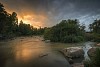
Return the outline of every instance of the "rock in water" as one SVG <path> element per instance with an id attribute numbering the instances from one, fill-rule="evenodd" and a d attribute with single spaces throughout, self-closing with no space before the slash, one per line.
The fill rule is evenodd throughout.
<path id="1" fill-rule="evenodd" d="M 68 47 L 70 48 L 66 48 L 60 51 L 67 57 L 72 58 L 76 58 L 83 57 L 84 53 L 84 52 L 82 48 L 83 47 Z"/>

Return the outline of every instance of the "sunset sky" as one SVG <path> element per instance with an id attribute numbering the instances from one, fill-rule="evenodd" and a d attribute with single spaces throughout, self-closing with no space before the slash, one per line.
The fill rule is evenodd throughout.
<path id="1" fill-rule="evenodd" d="M 22 20 L 23 20 L 24 23 L 29 23 L 34 26 L 37 27 L 41 27 L 39 26 L 44 27 L 49 26 L 49 27 L 54 25 L 58 23 L 62 20 L 69 19 L 80 19 L 78 20 L 82 23 L 80 24 L 84 23 L 87 27 L 88 25 L 88 24 L 92 23 L 94 19 L 95 21 L 96 17 L 98 20 L 100 17 L 100 0 L 0 0 L 0 2 L 4 4 L 5 8 L 9 13 L 16 12 L 18 15 L 19 21 Z"/>

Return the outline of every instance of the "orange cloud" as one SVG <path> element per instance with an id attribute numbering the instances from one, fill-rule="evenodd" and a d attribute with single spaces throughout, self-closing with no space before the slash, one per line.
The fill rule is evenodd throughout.
<path id="1" fill-rule="evenodd" d="M 22 20 L 24 21 L 22 22 L 29 24 L 33 25 L 33 26 L 38 28 L 39 27 L 44 27 L 45 20 L 47 20 L 47 17 L 44 15 L 31 14 L 27 14 L 29 15 L 19 16 L 17 17 L 19 17 L 19 21 Z"/>
<path id="2" fill-rule="evenodd" d="M 35 27 L 39 28 L 40 27 L 44 27 L 45 25 L 46 20 L 48 19 L 46 14 L 44 14 L 46 13 L 42 11 L 38 12 L 40 13 L 34 12 L 36 10 L 32 10 L 29 8 L 25 9 L 27 8 L 23 8 L 19 10 L 15 10 L 11 8 L 9 8 L 7 4 L 4 4 L 6 11 L 11 14 L 12 12 L 16 12 L 18 17 L 18 20 L 20 23 L 21 19 L 24 23 L 33 25 Z"/>

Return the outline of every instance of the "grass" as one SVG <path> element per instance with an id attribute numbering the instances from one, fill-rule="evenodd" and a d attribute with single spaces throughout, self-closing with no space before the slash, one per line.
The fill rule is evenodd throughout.
<path id="1" fill-rule="evenodd" d="M 64 48 L 73 47 L 82 46 L 84 44 L 82 43 L 52 43 L 52 45 L 50 45 L 50 46 L 52 50 L 60 50 Z"/>

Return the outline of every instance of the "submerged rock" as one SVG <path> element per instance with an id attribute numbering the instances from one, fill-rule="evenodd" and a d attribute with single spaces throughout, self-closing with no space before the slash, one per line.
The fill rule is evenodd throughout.
<path id="1" fill-rule="evenodd" d="M 43 57 L 48 56 L 48 54 L 41 54 L 43 55 L 38 56 L 42 58 Z"/>

